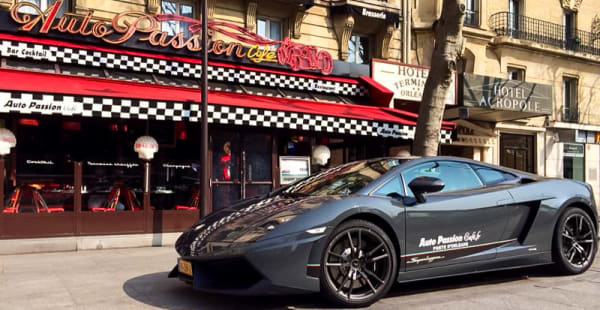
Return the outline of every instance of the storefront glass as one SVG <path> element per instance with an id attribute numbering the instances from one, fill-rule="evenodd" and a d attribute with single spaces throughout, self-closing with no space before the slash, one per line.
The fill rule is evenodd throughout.
<path id="1" fill-rule="evenodd" d="M 50 213 L 73 212 L 73 178 L 74 166 L 73 162 L 78 146 L 73 142 L 81 135 L 75 130 L 70 130 L 73 126 L 72 121 L 64 121 L 41 118 L 20 118 L 5 121 L 5 125 L 13 126 L 17 140 L 17 145 L 7 160 L 7 176 L 5 180 L 5 213 Z"/>

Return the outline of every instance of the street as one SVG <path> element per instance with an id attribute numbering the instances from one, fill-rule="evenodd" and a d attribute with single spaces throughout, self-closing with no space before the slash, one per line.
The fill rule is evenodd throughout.
<path id="1" fill-rule="evenodd" d="M 168 279 L 167 274 L 175 264 L 177 253 L 170 247 L 139 248 L 6 256 L 0 256 L 0 309 L 294 309 L 306 309 L 329 308 L 318 295 L 266 297 L 236 297 L 198 293 L 176 279 Z M 597 296 L 600 289 L 600 264 L 597 259 L 593 267 L 582 275 L 571 277 L 556 276 L 545 268 L 532 268 L 417 282 L 394 286 L 388 296 L 372 306 L 371 309 L 537 309 L 600 309 L 600 300 Z"/>

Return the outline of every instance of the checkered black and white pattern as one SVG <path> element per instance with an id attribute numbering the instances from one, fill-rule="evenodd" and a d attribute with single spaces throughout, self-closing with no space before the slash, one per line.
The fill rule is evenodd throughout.
<path id="1" fill-rule="evenodd" d="M 17 92 L 0 92 L 0 113 L 18 113 L 25 114 L 77 116 L 101 118 L 159 120 L 199 122 L 201 116 L 199 104 L 164 101 L 102 97 L 61 95 Z M 415 126 L 381 122 L 351 118 L 305 113 L 219 105 L 208 105 L 208 119 L 210 123 L 216 124 L 289 129 L 320 132 L 380 137 L 410 139 L 414 137 Z M 442 131 L 442 141 L 447 144 L 451 138 L 451 131 Z"/>
<path id="2" fill-rule="evenodd" d="M 201 64 L 121 54 L 40 44 L 29 43 L 6 40 L 1 40 L 0 45 L 0 56 L 7 57 L 16 57 L 26 59 L 42 60 L 59 63 L 70 64 L 107 69 L 111 69 L 168 75 L 179 77 L 196 78 L 201 78 Z M 368 96 L 368 91 L 364 85 L 288 75 L 265 72 L 213 66 L 209 66 L 208 80 L 262 86 L 269 86 L 287 89 L 335 94 L 343 96 Z M 19 50 L 36 51 L 36 53 L 9 53 L 10 50 Z"/>

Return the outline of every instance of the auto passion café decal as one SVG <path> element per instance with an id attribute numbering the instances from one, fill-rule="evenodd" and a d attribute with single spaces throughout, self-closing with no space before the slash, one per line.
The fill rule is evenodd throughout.
<path id="1" fill-rule="evenodd" d="M 82 15 L 73 14 L 58 16 L 59 10 L 63 4 L 63 0 L 57 0 L 45 10 L 30 2 L 17 2 L 11 7 L 10 14 L 12 19 L 17 23 L 22 25 L 19 30 L 28 32 L 36 30 L 42 34 L 53 32 L 97 38 L 107 43 L 117 45 L 136 40 L 146 42 L 152 46 L 162 48 L 171 48 L 175 50 L 186 50 L 193 53 L 199 53 L 202 49 L 200 32 L 202 27 L 201 22 L 192 18 L 169 14 L 150 14 L 133 11 L 128 11 L 117 14 L 109 25 L 102 21 L 93 21 L 94 17 L 92 12 Z M 293 42 L 287 37 L 283 40 L 270 40 L 237 25 L 230 23 L 218 21 L 209 21 L 207 26 L 209 30 L 208 34 L 209 38 L 217 33 L 230 39 L 231 42 L 209 39 L 207 46 L 209 54 L 217 56 L 221 55 L 248 60 L 255 63 L 269 62 L 287 66 L 295 71 L 302 70 L 317 70 L 324 74 L 330 74 L 333 69 L 333 58 L 327 51 L 319 50 L 314 46 L 305 45 Z M 161 30 L 161 22 L 174 21 L 188 23 L 188 34 L 184 31 L 171 35 L 167 32 Z M 23 12 L 36 12 L 33 14 Z"/>

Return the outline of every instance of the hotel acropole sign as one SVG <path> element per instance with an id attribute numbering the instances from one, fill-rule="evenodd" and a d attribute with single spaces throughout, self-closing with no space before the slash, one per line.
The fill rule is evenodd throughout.
<path id="1" fill-rule="evenodd" d="M 133 40 L 144 41 L 155 47 L 170 48 L 177 50 L 186 50 L 190 52 L 200 52 L 202 48 L 200 31 L 202 27 L 201 22 L 195 19 L 177 15 L 167 14 L 160 14 L 154 15 L 141 12 L 128 11 L 117 14 L 109 25 L 102 21 L 93 21 L 94 15 L 90 12 L 85 15 L 69 15 L 57 16 L 63 0 L 57 0 L 45 10 L 30 2 L 17 2 L 11 8 L 11 17 L 17 23 L 22 25 L 18 30 L 31 31 L 37 28 L 39 33 L 57 32 L 88 37 L 92 36 L 110 44 L 121 44 Z M 216 32 L 231 39 L 231 43 L 220 40 L 210 40 L 207 45 L 209 54 L 230 56 L 242 59 L 246 58 L 255 63 L 268 62 L 278 63 L 289 67 L 293 70 L 318 70 L 325 74 L 331 73 L 333 69 L 333 58 L 327 51 L 319 50 L 315 47 L 300 44 L 293 42 L 287 37 L 281 41 L 268 39 L 251 32 L 244 28 L 231 23 L 216 21 L 209 21 L 207 26 L 209 30 L 208 36 L 212 37 Z M 170 21 L 184 22 L 189 25 L 187 29 L 190 33 L 180 32 L 172 35 L 161 29 L 161 22 Z M 32 11 L 36 14 L 24 13 L 24 7 L 28 12 Z"/>

